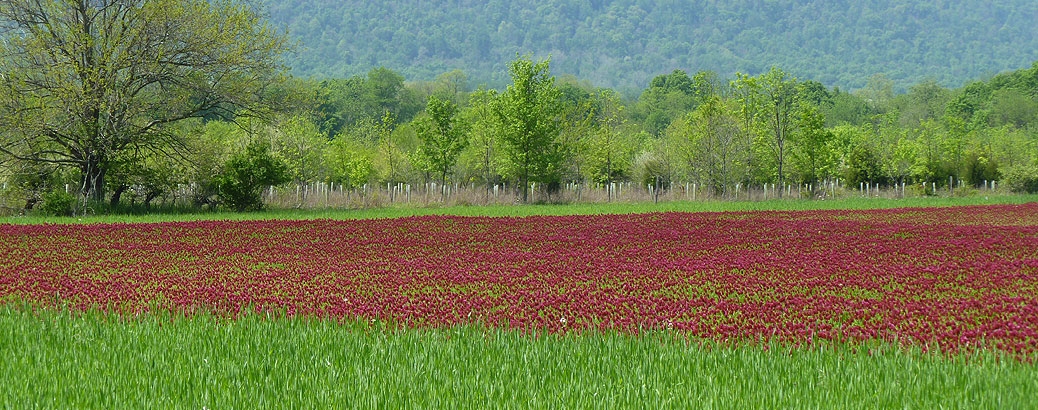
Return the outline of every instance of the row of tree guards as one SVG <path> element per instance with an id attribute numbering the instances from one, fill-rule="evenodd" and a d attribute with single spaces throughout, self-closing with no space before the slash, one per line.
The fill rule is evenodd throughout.
<path id="1" fill-rule="evenodd" d="M 913 196 L 956 195 L 956 191 L 969 189 L 964 181 L 951 179 L 947 186 L 938 186 L 934 181 L 917 184 L 886 184 L 859 183 L 857 187 L 847 188 L 841 180 L 825 181 L 819 184 L 787 185 L 781 188 L 775 184 L 766 184 L 759 186 L 734 185 L 723 194 L 715 194 L 702 184 L 692 182 L 643 185 L 631 182 L 616 182 L 608 184 L 592 184 L 566 183 L 550 196 L 537 183 L 531 183 L 529 191 L 538 192 L 546 202 L 585 202 L 589 203 L 618 202 L 738 200 L 750 201 L 805 198 L 826 199 L 857 197 L 903 198 Z M 447 205 L 466 204 L 507 204 L 520 202 L 521 194 L 515 186 L 507 184 L 483 186 L 472 183 L 440 185 L 434 182 L 418 185 L 401 183 L 380 185 L 368 184 L 354 188 L 336 183 L 316 183 L 270 187 L 264 189 L 263 198 L 267 204 L 285 208 L 370 207 L 394 204 L 443 204 Z M 190 185 L 178 185 L 174 195 L 161 198 L 162 205 L 189 205 L 195 189 Z M 982 186 L 974 188 L 983 192 L 999 193 L 1001 185 L 996 181 L 983 181 Z M 75 186 L 65 185 L 66 192 L 73 193 Z M 8 191 L 8 183 L 2 183 L 0 191 Z M 10 204 L 3 203 L 0 207 L 6 207 Z"/>
<path id="2" fill-rule="evenodd" d="M 710 188 L 694 182 L 655 184 L 639 184 L 632 182 L 616 182 L 608 184 L 591 184 L 567 183 L 550 193 L 536 183 L 530 183 L 530 192 L 537 192 L 542 202 L 603 202 L 749 200 L 802 199 L 831 199 L 847 197 L 868 197 L 901 198 L 912 196 L 954 195 L 957 190 L 968 188 L 962 180 L 953 180 L 944 188 L 933 182 L 925 182 L 918 185 L 904 183 L 896 184 L 861 183 L 856 187 L 846 187 L 842 180 L 831 180 L 816 184 L 787 184 L 784 188 L 772 183 L 755 186 L 738 183 L 720 194 L 713 193 Z M 498 184 L 483 186 L 474 183 L 441 185 L 434 182 L 418 185 L 402 183 L 381 185 L 369 183 L 353 189 L 342 184 L 318 182 L 287 187 L 267 187 L 263 197 L 268 203 L 281 206 L 310 207 L 334 206 L 352 202 L 372 202 L 382 204 L 424 204 L 437 203 L 450 204 L 463 203 L 470 204 L 515 203 L 520 202 L 521 191 L 514 185 Z M 984 181 L 983 186 L 976 189 L 986 192 L 998 192 L 998 181 Z M 190 197 L 190 187 L 183 185 L 181 197 Z"/>
<path id="3" fill-rule="evenodd" d="M 333 194 L 348 195 L 386 194 L 392 202 L 411 202 L 413 191 L 424 198 L 427 203 L 438 195 L 442 199 L 451 198 L 467 188 L 467 192 L 474 192 L 478 189 L 473 182 L 467 187 L 460 184 L 441 185 L 431 182 L 415 188 L 412 184 L 386 184 L 384 191 L 379 191 L 368 184 L 355 188 L 347 189 L 344 184 L 315 182 L 295 186 L 295 197 L 298 202 L 315 197 L 329 197 Z M 717 196 L 703 192 L 703 185 L 697 183 L 685 182 L 683 190 L 680 183 L 676 185 L 671 183 L 662 188 L 657 184 L 646 184 L 644 192 L 651 197 L 657 197 L 657 193 L 672 191 L 677 187 L 685 196 L 686 200 L 709 199 L 723 199 L 725 195 Z M 567 183 L 564 190 L 577 194 L 588 191 L 600 191 L 606 194 L 607 199 L 622 199 L 625 188 L 630 193 L 636 187 L 633 182 L 587 185 L 575 183 Z M 860 182 L 857 190 L 865 197 L 883 191 L 900 191 L 901 198 L 906 196 L 907 183 L 885 185 Z M 815 193 L 815 184 L 792 185 L 787 184 L 784 190 L 784 197 L 803 198 L 804 192 Z M 844 190 L 840 180 L 822 182 L 819 193 L 835 197 L 837 189 Z M 765 200 L 783 197 L 775 184 L 764 184 L 759 191 Z M 507 184 L 496 184 L 485 189 L 486 194 L 499 198 L 508 188 Z M 925 194 L 936 195 L 941 194 L 936 182 L 922 182 L 920 188 Z M 749 194 L 752 190 L 737 182 L 734 187 L 734 195 L 730 199 L 741 199 L 740 193 L 747 193 L 745 199 L 754 199 Z M 957 180 L 949 176 L 948 193 L 953 194 L 956 188 L 961 189 L 966 187 L 964 180 Z M 177 191 L 181 198 L 189 197 L 194 189 L 189 185 L 179 185 Z M 984 180 L 982 190 L 987 191 L 997 191 L 998 182 Z M 267 198 L 278 196 L 284 189 L 271 186 L 265 192 Z M 73 187 L 69 184 L 64 184 L 65 193 L 73 193 Z M 1 183 L 0 189 L 7 191 L 8 183 Z M 531 191 L 537 191 L 537 183 L 531 183 Z"/>

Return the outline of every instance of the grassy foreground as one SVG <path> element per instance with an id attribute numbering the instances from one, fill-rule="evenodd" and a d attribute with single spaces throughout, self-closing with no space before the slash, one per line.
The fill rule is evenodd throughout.
<path id="1" fill-rule="evenodd" d="M 823 346 L 790 350 L 779 346 L 728 346 L 678 340 L 664 332 L 632 337 L 616 334 L 534 336 L 477 326 L 449 329 L 395 330 L 378 323 L 355 322 L 343 325 L 324 320 L 249 315 L 232 321 L 203 315 L 190 318 L 154 315 L 131 319 L 97 312 L 75 313 L 5 307 L 0 308 L 0 393 L 6 408 L 438 408 L 800 408 L 1029 408 L 1038 389 L 1038 376 L 1033 365 L 984 353 L 968 357 L 947 357 L 879 345 L 871 347 Z"/>
<path id="2" fill-rule="evenodd" d="M 853 210 L 922 207 L 938 207 L 1005 204 L 1020 204 L 1038 201 L 1038 195 L 998 195 L 986 196 L 979 195 L 964 197 L 915 197 L 900 199 L 868 198 L 853 197 L 830 200 L 781 199 L 764 201 L 683 201 L 654 203 L 648 202 L 626 203 L 588 203 L 549 205 L 512 205 L 425 207 L 409 206 L 353 210 L 345 209 L 312 210 L 278 209 L 250 213 L 214 212 L 182 213 L 162 213 L 139 215 L 94 215 L 74 218 L 66 217 L 22 216 L 0 217 L 0 223 L 23 224 L 62 223 L 121 223 L 211 220 L 276 220 L 331 219 L 336 220 L 390 218 L 430 215 L 482 216 L 495 217 L 520 217 L 538 215 L 567 215 L 622 214 L 661 212 L 711 212 L 823 210 L 844 209 Z"/>

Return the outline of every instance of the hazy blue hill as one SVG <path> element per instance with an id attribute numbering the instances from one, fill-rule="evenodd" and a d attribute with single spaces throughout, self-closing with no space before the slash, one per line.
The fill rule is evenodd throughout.
<path id="1" fill-rule="evenodd" d="M 544 0 L 412 0 L 388 1 L 327 0 L 265 0 L 274 23 L 287 28 L 302 48 L 290 61 L 297 75 L 340 77 L 363 73 L 382 65 L 416 79 L 429 79 L 451 69 L 463 69 L 473 81 L 501 85 L 507 81 L 506 65 L 517 53 L 551 57 L 555 74 L 571 74 L 599 85 L 625 89 L 643 89 L 652 76 L 679 68 L 689 71 L 712 70 L 727 76 L 737 71 L 755 75 L 774 64 L 800 77 L 850 89 L 862 88 L 873 74 L 883 73 L 902 88 L 930 78 L 950 87 L 999 72 L 1027 67 L 1038 58 L 1038 2 L 1031 0 L 949 1 L 881 0 L 715 0 L 693 1 L 663 0 Z"/>

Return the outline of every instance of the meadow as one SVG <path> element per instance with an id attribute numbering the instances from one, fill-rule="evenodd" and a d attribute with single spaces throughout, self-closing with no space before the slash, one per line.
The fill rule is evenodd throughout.
<path id="1" fill-rule="evenodd" d="M 265 407 L 486 408 L 490 407 L 669 408 L 880 407 L 1033 408 L 1038 377 L 1038 203 L 1002 198 L 994 205 L 979 198 L 905 201 L 780 201 L 761 203 L 409 209 L 308 214 L 273 212 L 230 221 L 217 215 L 47 221 L 22 219 L 0 226 L 0 394 L 6 407 Z"/>

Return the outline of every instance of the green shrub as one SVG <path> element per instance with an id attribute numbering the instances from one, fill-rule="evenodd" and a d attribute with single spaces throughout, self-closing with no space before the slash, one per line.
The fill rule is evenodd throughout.
<path id="1" fill-rule="evenodd" d="M 1015 193 L 1038 193 L 1038 167 L 1031 165 L 1019 165 L 1006 168 L 1002 171 L 1003 180 L 1003 184 L 1011 191 Z"/>
<path id="2" fill-rule="evenodd" d="M 858 145 L 853 148 L 847 161 L 844 178 L 845 178 L 847 186 L 856 188 L 863 183 L 870 184 L 877 183 L 884 184 L 886 181 L 882 172 L 881 162 L 875 152 L 867 146 L 862 145 Z"/>
<path id="3" fill-rule="evenodd" d="M 237 154 L 226 163 L 221 174 L 214 179 L 218 195 L 222 204 L 233 210 L 239 212 L 260 210 L 263 206 L 262 199 L 262 189 L 267 186 L 282 184 L 289 181 L 287 165 L 277 158 L 270 154 L 268 145 L 260 142 L 252 142 L 245 151 Z"/>
<path id="4" fill-rule="evenodd" d="M 42 195 L 42 203 L 39 209 L 43 214 L 54 216 L 72 216 L 74 212 L 76 201 L 76 197 L 72 194 L 61 191 L 50 191 Z"/>

